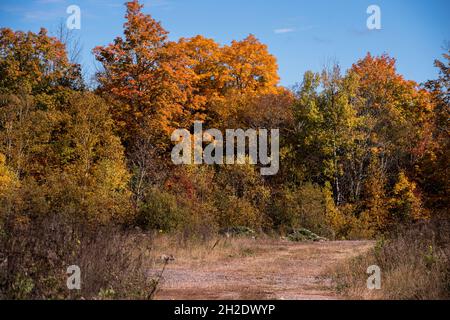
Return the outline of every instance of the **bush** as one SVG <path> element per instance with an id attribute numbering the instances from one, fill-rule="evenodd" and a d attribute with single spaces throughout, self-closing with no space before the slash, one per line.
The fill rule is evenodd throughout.
<path id="1" fill-rule="evenodd" d="M 217 210 L 207 204 L 197 203 L 193 203 L 192 205 L 197 205 L 195 210 L 191 209 L 191 214 L 188 221 L 182 226 L 182 232 L 183 240 L 196 239 L 203 241 L 206 241 L 211 239 L 217 235 L 218 231 L 217 214 Z"/>
<path id="2" fill-rule="evenodd" d="M 197 166 L 188 166 L 184 167 L 177 167 L 169 175 L 161 190 L 155 190 L 155 188 L 150 188 L 149 194 L 144 201 L 144 212 L 149 206 L 149 202 L 165 201 L 168 212 L 161 212 L 155 216 L 166 217 L 166 228 L 161 230 L 166 231 L 168 230 L 178 232 L 183 241 L 196 238 L 203 240 L 209 239 L 217 233 L 218 225 L 218 211 L 214 201 L 214 186 L 211 186 L 214 175 L 214 168 Z M 142 226 L 142 221 L 149 221 L 151 225 L 146 227 L 144 222 L 144 227 L 152 229 L 157 229 L 163 225 L 160 218 L 152 218 L 147 209 L 147 217 L 143 217 L 141 209 L 141 213 L 138 216 L 138 224 Z M 149 207 L 155 208 L 155 204 Z M 155 225 L 154 221 L 159 222 Z"/>
<path id="3" fill-rule="evenodd" d="M 137 217 L 137 221 L 138 225 L 148 230 L 160 230 L 166 232 L 174 231 L 180 228 L 188 218 L 189 212 L 184 208 L 179 206 L 177 202 L 177 198 L 173 195 L 167 192 L 154 188 L 149 190 L 145 198 L 144 202 L 139 210 Z"/>
<path id="4" fill-rule="evenodd" d="M 147 299 L 149 294 L 153 289 L 153 284 L 146 274 L 146 268 L 143 264 L 148 245 L 140 235 L 127 232 L 112 226 L 97 227 L 83 223 L 63 214 L 31 217 L 21 215 L 9 215 L 5 224 L 5 228 L 0 243 L 0 298 L 7 299 L 76 299 L 80 298 L 91 299 L 105 298 L 102 293 L 106 290 L 115 294 L 108 298 L 127 299 Z M 79 266 L 81 271 L 81 290 L 69 291 L 66 284 L 68 276 L 66 272 L 68 267 L 73 265 Z"/>
<path id="5" fill-rule="evenodd" d="M 215 185 L 214 188 L 214 195 L 211 199 L 211 201 L 218 211 L 218 223 L 220 228 L 238 227 L 242 226 L 255 229 L 262 229 L 264 222 L 264 215 L 270 194 L 270 189 L 266 186 L 257 168 L 248 164 L 242 165 L 227 165 L 220 167 L 214 178 Z"/>
<path id="6" fill-rule="evenodd" d="M 246 199 L 237 197 L 233 195 L 229 196 L 225 195 L 218 195 L 217 207 L 219 212 L 218 218 L 219 226 L 222 228 L 226 228 L 237 227 L 242 226 L 250 228 L 260 228 L 262 224 L 262 220 L 261 213 L 258 209 L 253 206 L 251 202 Z"/>
<path id="7" fill-rule="evenodd" d="M 324 189 L 310 183 L 307 183 L 297 188 L 286 188 L 277 194 L 269 210 L 269 215 L 273 222 L 275 227 L 284 232 L 288 232 L 294 229 L 305 228 L 315 233 L 328 238 L 334 238 L 340 234 L 340 229 L 344 219 L 341 213 L 335 206 L 330 194 Z"/>
<path id="8" fill-rule="evenodd" d="M 325 241 L 328 239 L 319 236 L 316 234 L 306 229 L 302 228 L 300 229 L 295 230 L 287 236 L 287 239 L 294 242 L 315 241 L 313 242 L 321 241 Z"/>

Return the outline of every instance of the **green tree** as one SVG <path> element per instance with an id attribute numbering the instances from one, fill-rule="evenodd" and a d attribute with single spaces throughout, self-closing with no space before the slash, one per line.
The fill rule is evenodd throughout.
<path id="1" fill-rule="evenodd" d="M 298 159 L 304 166 L 306 180 L 310 180 L 323 185 L 328 181 L 332 186 L 336 204 L 340 205 L 349 200 L 350 190 L 345 190 L 346 186 L 343 182 L 350 158 L 357 147 L 357 141 L 361 140 L 361 134 L 358 130 L 361 120 L 357 115 L 353 102 L 354 98 L 355 79 L 350 76 L 342 77 L 338 66 L 334 66 L 331 70 L 326 70 L 320 75 L 309 72 L 305 74 L 303 83 L 299 90 L 297 101 L 294 110 L 297 124 L 296 137 L 296 146 Z"/>

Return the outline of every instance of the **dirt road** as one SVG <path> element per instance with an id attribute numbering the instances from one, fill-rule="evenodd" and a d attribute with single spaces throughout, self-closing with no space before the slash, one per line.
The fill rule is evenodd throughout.
<path id="1" fill-rule="evenodd" d="M 332 290 L 330 278 L 323 277 L 324 272 L 331 266 L 362 253 L 373 246 L 373 242 L 361 241 L 327 242 L 315 243 L 293 243 L 285 241 L 254 241 L 256 243 L 242 247 L 238 254 L 232 254 L 214 259 L 210 262 L 207 258 L 199 259 L 177 259 L 167 267 L 164 277 L 164 282 L 156 298 L 160 300 L 176 300 L 185 299 L 192 300 L 209 299 L 213 300 L 272 299 L 306 300 L 317 299 L 340 299 Z"/>

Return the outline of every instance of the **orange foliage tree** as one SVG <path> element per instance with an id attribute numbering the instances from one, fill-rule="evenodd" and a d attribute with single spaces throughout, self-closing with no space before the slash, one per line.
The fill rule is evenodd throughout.
<path id="1" fill-rule="evenodd" d="M 186 67 L 189 63 L 188 56 L 181 51 L 175 43 L 168 41 L 167 36 L 168 32 L 164 30 L 161 24 L 142 12 L 143 6 L 136 1 L 127 2 L 127 9 L 124 38 L 119 37 L 115 39 L 113 43 L 105 47 L 98 47 L 93 50 L 97 60 L 101 62 L 104 70 L 98 74 L 99 90 L 110 95 L 121 104 L 114 109 L 114 115 L 126 141 L 141 131 L 148 132 L 157 136 L 167 136 L 172 129 L 183 125 L 192 113 L 195 106 L 189 103 L 192 91 L 192 86 L 196 78 L 194 71 Z"/>
<path id="2" fill-rule="evenodd" d="M 407 81 L 397 72 L 394 59 L 386 55 L 374 57 L 369 54 L 364 58 L 353 65 L 351 71 L 357 74 L 359 78 L 358 95 L 364 102 L 358 110 L 359 114 L 373 120 L 371 126 L 367 127 L 371 134 L 370 145 L 377 150 L 378 154 L 382 157 L 382 164 L 396 166 L 406 166 L 410 168 L 424 155 L 430 146 L 432 129 L 432 114 L 434 106 L 429 92 L 419 88 L 418 84 L 413 81 Z M 394 175 L 399 171 L 393 171 Z"/>
<path id="3" fill-rule="evenodd" d="M 279 82 L 278 67 L 275 57 L 268 52 L 267 46 L 263 44 L 253 35 L 250 35 L 242 41 L 233 41 L 230 46 L 226 46 L 223 51 L 224 60 L 229 70 L 229 79 L 227 83 L 228 87 L 236 89 L 241 93 L 255 92 L 256 93 L 272 93 L 276 92 L 276 86 Z"/>

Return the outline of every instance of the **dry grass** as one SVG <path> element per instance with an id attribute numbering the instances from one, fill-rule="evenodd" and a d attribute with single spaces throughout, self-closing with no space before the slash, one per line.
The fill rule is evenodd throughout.
<path id="1" fill-rule="evenodd" d="M 337 290 L 344 296 L 351 299 L 403 300 L 410 299 L 424 300 L 450 299 L 450 221 L 437 221 L 427 223 L 422 223 L 408 229 L 398 230 L 390 240 L 379 240 L 376 247 L 368 253 L 340 265 L 332 270 L 335 285 Z M 370 265 L 378 265 L 381 269 L 382 275 L 382 290 L 367 290 L 367 283 L 368 275 L 366 271 Z"/>
<path id="2" fill-rule="evenodd" d="M 154 268 L 160 267 L 165 260 L 160 257 L 167 256 L 173 256 L 178 263 L 188 264 L 194 267 L 202 264 L 206 262 L 213 263 L 230 258 L 237 258 L 244 257 L 266 252 L 269 248 L 265 246 L 273 242 L 271 238 L 262 239 L 244 238 L 235 238 L 217 237 L 207 240 L 202 241 L 196 240 L 185 240 L 172 235 L 159 235 L 152 238 L 152 249 L 149 257 L 150 265 Z"/>
<path id="3" fill-rule="evenodd" d="M 17 219 L 11 219 L 5 225 L 0 241 L 0 299 L 89 299 L 148 299 L 155 285 L 154 280 L 147 276 L 149 247 L 151 240 L 146 236 L 133 231 L 126 231 L 118 227 L 108 226 L 94 228 L 75 222 L 63 215 L 54 215 L 49 217 L 36 217 L 32 223 L 28 222 L 17 223 Z M 66 283 L 67 277 L 67 268 L 72 265 L 80 266 L 81 273 L 81 290 L 68 290 Z"/>

